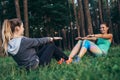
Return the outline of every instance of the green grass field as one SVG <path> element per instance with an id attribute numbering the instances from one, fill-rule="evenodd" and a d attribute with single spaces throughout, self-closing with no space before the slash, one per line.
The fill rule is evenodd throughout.
<path id="1" fill-rule="evenodd" d="M 0 58 L 0 80 L 120 80 L 120 45 L 118 48 L 118 46 L 116 47 L 111 47 L 107 56 L 101 57 L 94 57 L 89 55 L 85 55 L 81 61 L 77 64 L 73 64 L 73 63 L 68 65 L 66 64 L 58 65 L 56 61 L 54 60 L 53 59 L 50 65 L 51 66 L 40 67 L 36 70 L 28 72 L 25 70 L 24 69 L 20 70 L 17 66 L 15 62 L 13 61 L 11 57 Z M 70 53 L 67 51 L 64 52 L 68 55 Z"/>

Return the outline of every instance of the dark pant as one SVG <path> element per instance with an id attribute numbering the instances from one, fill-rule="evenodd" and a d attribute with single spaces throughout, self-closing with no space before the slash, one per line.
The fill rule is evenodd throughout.
<path id="1" fill-rule="evenodd" d="M 37 55 L 38 55 L 40 62 L 39 64 L 42 65 L 46 65 L 50 63 L 52 57 L 53 58 L 54 57 L 57 61 L 61 59 L 62 58 L 64 58 L 66 60 L 69 58 L 60 50 L 56 47 L 54 43 L 49 43 L 51 44 L 44 45 L 40 50 Z"/>

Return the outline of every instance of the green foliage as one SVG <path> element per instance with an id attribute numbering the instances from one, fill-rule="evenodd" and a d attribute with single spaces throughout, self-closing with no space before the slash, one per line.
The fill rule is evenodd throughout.
<path id="1" fill-rule="evenodd" d="M 71 64 L 67 65 L 67 64 L 58 65 L 56 61 L 54 60 L 52 60 L 51 64 L 48 66 L 42 67 L 42 66 L 40 67 L 36 70 L 28 72 L 27 71 L 23 69 L 21 70 L 17 67 L 15 62 L 13 61 L 11 57 L 4 58 L 0 58 L 0 76 L 1 80 L 49 80 L 47 79 L 52 80 L 119 80 L 120 70 L 119 65 L 120 67 L 120 51 L 119 46 L 115 47 L 112 47 L 110 50 L 108 55 L 103 57 L 94 57 L 89 55 L 85 55 L 81 61 L 77 64 Z M 65 50 L 65 54 L 69 55 L 70 52 L 66 51 Z"/>
<path id="2" fill-rule="evenodd" d="M 68 10 L 67 1 L 65 0 L 40 0 L 32 1 L 34 0 L 29 0 L 28 3 L 30 16 L 29 19 L 31 27 L 30 28 L 30 32 L 35 32 L 32 30 L 35 30 L 35 31 L 40 32 L 40 29 L 40 28 L 42 29 L 41 33 L 45 34 L 44 33 L 45 31 L 45 33 L 47 32 L 48 34 L 52 33 L 56 30 L 61 29 L 66 25 L 67 25 L 68 19 Z M 36 31 L 35 29 L 36 28 L 37 28 Z M 39 30 L 39 31 L 37 31 L 37 30 Z"/>
<path id="3" fill-rule="evenodd" d="M 32 0 L 28 0 L 28 7 L 29 23 L 29 27 L 30 25 L 29 29 L 31 37 L 36 36 L 41 37 L 39 36 L 47 33 L 50 34 L 54 32 L 56 30 L 61 29 L 67 25 L 68 25 L 68 15 L 69 17 L 68 10 L 69 10 L 68 7 L 67 0 L 34 0 L 36 1 Z M 1 16 L 0 21 L 2 21 L 7 18 L 8 19 L 15 18 L 16 16 L 16 12 L 15 7 L 14 0 L 0 0 L 0 14 L 1 12 L 0 16 L 0 18 Z M 21 17 L 24 23 L 24 14 L 23 9 L 24 11 L 23 4 L 23 0 L 19 0 L 20 9 L 21 15 Z M 2 1 L 5 4 L 3 5 L 2 6 Z M 4 14 L 2 13 L 5 12 Z M 41 35 L 40 33 L 41 31 Z"/>
<path id="4" fill-rule="evenodd" d="M 7 19 L 15 17 L 16 16 L 12 14 L 15 14 L 15 9 L 14 11 L 15 7 L 13 7 L 14 3 L 12 3 L 8 2 L 12 0 L 0 0 L 0 21 L 4 21 L 2 20 L 4 19 L 8 18 Z M 10 8 L 10 6 L 11 6 L 11 7 Z"/>
<path id="5" fill-rule="evenodd" d="M 119 10 L 117 1 L 113 1 L 115 2 L 111 2 L 111 6 L 112 4 L 111 9 L 112 21 L 114 23 L 115 25 L 115 23 L 119 25 L 120 23 L 120 15 L 118 14 L 120 14 L 118 10 Z M 114 5 L 113 6 L 113 4 L 114 4 Z"/>

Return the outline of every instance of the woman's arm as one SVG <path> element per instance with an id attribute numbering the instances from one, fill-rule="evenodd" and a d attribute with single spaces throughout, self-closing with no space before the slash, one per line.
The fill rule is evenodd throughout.
<path id="1" fill-rule="evenodd" d="M 98 38 L 94 37 L 84 37 L 81 39 L 86 40 L 90 40 L 94 41 Z"/>
<path id="2" fill-rule="evenodd" d="M 78 37 L 74 39 L 79 40 L 90 40 L 94 41 L 98 38 L 94 37 Z"/>
<path id="3" fill-rule="evenodd" d="M 53 41 L 53 38 L 51 37 L 38 38 L 32 38 L 24 37 L 22 40 L 22 41 L 26 47 L 35 47 L 48 43 Z"/>
<path id="4" fill-rule="evenodd" d="M 47 43 L 52 42 L 55 40 L 61 40 L 63 38 L 61 37 L 51 37 L 37 38 L 29 38 L 25 37 L 22 39 L 22 43 L 23 42 L 25 46 L 30 47 L 36 47 Z"/>
<path id="5" fill-rule="evenodd" d="M 111 34 L 92 34 L 94 35 L 89 35 L 86 37 L 90 37 L 103 38 L 108 39 L 112 41 L 113 35 Z"/>
<path id="6" fill-rule="evenodd" d="M 94 36 L 98 38 L 104 38 L 109 39 L 113 37 L 113 35 L 111 34 L 95 34 Z"/>

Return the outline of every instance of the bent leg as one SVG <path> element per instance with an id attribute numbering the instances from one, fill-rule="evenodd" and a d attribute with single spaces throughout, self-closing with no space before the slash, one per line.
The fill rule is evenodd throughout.
<path id="1" fill-rule="evenodd" d="M 100 56 L 104 53 L 102 51 L 95 43 L 91 42 L 91 45 L 89 51 L 90 49 L 90 53 L 91 52 L 97 56 Z"/>
<path id="2" fill-rule="evenodd" d="M 42 65 L 48 65 L 50 63 L 53 56 L 54 51 L 54 47 L 53 49 L 52 46 L 49 44 L 45 45 L 39 52 L 39 56 L 38 54 L 40 62 L 39 64 Z"/>
<path id="3" fill-rule="evenodd" d="M 83 43 L 82 47 L 78 56 L 81 58 L 84 56 L 88 49 L 89 51 L 90 49 L 90 52 L 94 53 L 92 54 L 101 55 L 102 53 L 102 52 L 98 46 L 94 43 L 88 40 L 85 40 Z"/>
<path id="4" fill-rule="evenodd" d="M 69 56 L 69 59 L 65 62 L 68 64 L 70 64 L 72 62 L 72 58 L 78 53 L 81 47 L 82 41 L 80 39 L 72 50 Z"/>
<path id="5" fill-rule="evenodd" d="M 55 48 L 54 54 L 53 55 L 57 61 L 61 59 L 62 58 L 64 58 L 66 61 L 68 58 L 68 56 L 64 54 L 61 50 L 56 47 L 54 43 L 53 46 L 52 44 L 53 48 Z"/>
<path id="6" fill-rule="evenodd" d="M 60 60 L 62 58 L 66 59 L 67 61 L 68 57 L 61 51 L 52 43 L 50 44 L 49 44 L 44 48 L 42 49 L 45 50 L 41 52 L 43 52 L 41 56 L 39 57 L 40 61 L 40 65 L 46 65 L 50 63 L 52 57 L 55 57 L 56 60 Z"/>
<path id="7" fill-rule="evenodd" d="M 37 54 L 39 58 L 41 57 L 43 53 L 49 45 L 49 44 L 45 45 L 37 52 Z"/>
<path id="8" fill-rule="evenodd" d="M 69 58 L 72 58 L 79 52 L 82 42 L 80 39 L 72 50 L 69 56 Z"/>
<path id="9" fill-rule="evenodd" d="M 88 40 L 84 40 L 82 46 L 78 55 L 81 59 L 85 54 L 89 48 L 90 46 L 90 42 L 92 42 Z"/>

